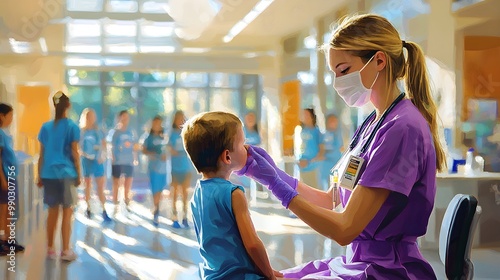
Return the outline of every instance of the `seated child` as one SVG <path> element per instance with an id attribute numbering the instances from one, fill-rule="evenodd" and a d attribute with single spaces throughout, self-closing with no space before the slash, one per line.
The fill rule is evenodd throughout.
<path id="1" fill-rule="evenodd" d="M 202 279 L 275 279 L 282 276 L 280 272 L 273 271 L 264 246 L 253 226 L 243 188 L 233 184 L 228 180 L 232 172 L 242 169 L 245 165 L 247 160 L 247 153 L 242 123 L 235 115 L 223 112 L 209 112 L 199 114 L 188 121 L 181 130 L 185 149 L 198 172 L 202 174 L 202 179 L 198 181 L 191 203 L 194 225 L 203 261 L 202 274 Z"/>

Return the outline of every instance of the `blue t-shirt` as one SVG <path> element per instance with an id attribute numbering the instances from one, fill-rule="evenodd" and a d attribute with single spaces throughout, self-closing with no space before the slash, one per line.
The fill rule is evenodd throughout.
<path id="1" fill-rule="evenodd" d="M 191 203 L 191 207 L 197 240 L 200 246 L 200 253 L 203 260 L 202 279 L 208 280 L 231 279 L 265 279 L 258 272 L 244 246 L 238 228 L 232 208 L 232 192 L 238 188 L 244 191 L 242 187 L 234 185 L 230 182 L 221 178 L 213 178 L 206 180 L 199 180 L 195 189 Z"/>
<path id="2" fill-rule="evenodd" d="M 246 144 L 253 145 L 260 145 L 261 143 L 261 138 L 258 132 L 254 130 L 249 131 L 245 126 L 244 130 L 245 136 L 245 140 Z"/>
<path id="3" fill-rule="evenodd" d="M 112 148 L 112 152 L 114 160 L 112 164 L 115 165 L 133 165 L 134 159 L 134 145 L 136 141 L 135 134 L 129 129 L 125 130 L 113 129 L 110 132 L 109 139 L 111 139 Z"/>
<path id="4" fill-rule="evenodd" d="M 175 156 L 172 154 L 171 161 L 171 167 L 173 173 L 185 173 L 189 172 L 190 168 L 190 164 L 188 156 L 185 150 L 183 145 L 183 141 L 181 135 L 181 130 L 175 129 L 170 133 L 168 145 L 179 154 Z"/>
<path id="5" fill-rule="evenodd" d="M 0 144 L 1 152 L 2 168 L 5 176 L 8 182 L 8 177 L 13 177 L 8 174 L 12 174 L 12 170 L 14 171 L 14 175 L 18 173 L 18 165 L 14 150 L 13 149 L 13 142 L 12 137 L 8 131 L 4 129 L 0 129 Z"/>
<path id="6" fill-rule="evenodd" d="M 166 174 L 166 160 L 162 160 L 162 155 L 165 154 L 166 143 L 165 138 L 159 135 L 155 135 L 150 133 L 144 142 L 144 146 L 146 150 L 156 153 L 154 155 L 150 155 L 149 158 L 148 168 L 149 172 L 153 172 L 161 174 Z"/>
<path id="7" fill-rule="evenodd" d="M 102 133 L 98 130 L 94 129 L 88 130 L 82 130 L 80 143 L 80 147 L 84 157 L 88 159 L 94 160 L 95 159 L 99 159 L 100 155 L 102 151 L 102 143 L 103 137 Z"/>
<path id="8" fill-rule="evenodd" d="M 43 124 L 38 135 L 38 139 L 43 146 L 44 150 L 41 174 L 40 173 L 41 178 L 48 179 L 77 178 L 77 172 L 74 163 L 71 146 L 73 142 L 79 142 L 80 138 L 80 129 L 71 119 L 63 118 L 56 122 L 50 121 Z"/>
<path id="9" fill-rule="evenodd" d="M 312 127 L 314 128 L 307 127 L 303 127 L 301 132 L 301 136 L 302 142 L 300 160 L 307 160 L 309 161 L 316 157 L 320 150 L 320 145 L 323 144 L 323 138 L 321 133 L 318 127 Z M 305 167 L 300 170 L 306 171 L 310 171 L 318 167 L 318 162 L 311 162 Z"/>
<path id="10" fill-rule="evenodd" d="M 342 155 L 340 149 L 343 145 L 343 141 L 340 129 L 336 129 L 338 130 L 332 131 L 327 130 L 324 135 L 323 137 L 323 141 L 325 146 L 325 157 L 327 161 L 336 163 L 340 159 Z"/>

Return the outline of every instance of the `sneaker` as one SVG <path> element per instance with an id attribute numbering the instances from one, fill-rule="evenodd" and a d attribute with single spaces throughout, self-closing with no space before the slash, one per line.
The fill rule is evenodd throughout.
<path id="1" fill-rule="evenodd" d="M 90 210 L 86 210 L 86 217 L 89 219 L 91 219 L 92 214 Z"/>
<path id="2" fill-rule="evenodd" d="M 106 211 L 103 211 L 102 214 L 103 221 L 107 223 L 112 221 L 112 220 L 108 215 Z"/>
<path id="3" fill-rule="evenodd" d="M 182 224 L 185 228 L 189 228 L 189 224 L 187 219 L 183 219 Z"/>
<path id="4" fill-rule="evenodd" d="M 126 208 L 127 212 L 130 212 L 128 213 L 132 212 L 130 206 L 130 201 L 126 201 L 125 204 L 126 204 Z"/>
<path id="5" fill-rule="evenodd" d="M 14 239 L 13 241 L 14 241 L 13 243 L 5 240 L 0 241 L 3 244 L 0 244 L 0 246 L 5 246 L 10 252 L 10 247 L 14 247 L 14 251 L 19 252 L 24 252 L 24 246 L 20 245 L 16 242 L 18 241 Z"/>
<path id="6" fill-rule="evenodd" d="M 153 223 L 155 227 L 159 226 L 159 220 L 158 222 L 159 216 L 159 212 L 157 209 L 154 213 Z"/>
<path id="7" fill-rule="evenodd" d="M 47 253 L 47 257 L 54 260 L 57 259 L 57 254 L 55 250 L 56 249 L 50 248 L 48 248 Z"/>
<path id="8" fill-rule="evenodd" d="M 6 246 L 5 246 L 1 244 L 0 245 L 0 256 L 5 256 L 10 253 L 9 247 L 8 249 Z"/>
<path id="9" fill-rule="evenodd" d="M 68 250 L 61 253 L 61 260 L 69 262 L 76 260 L 77 256 L 74 252 L 73 250 Z"/>
<path id="10" fill-rule="evenodd" d="M 180 229 L 181 227 L 179 223 L 177 222 L 179 221 L 173 221 L 172 227 L 176 229 Z"/>

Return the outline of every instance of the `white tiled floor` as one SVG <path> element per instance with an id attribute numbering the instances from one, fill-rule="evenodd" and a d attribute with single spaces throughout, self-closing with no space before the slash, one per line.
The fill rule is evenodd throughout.
<path id="1" fill-rule="evenodd" d="M 172 230 L 170 220 L 162 217 L 160 226 L 157 230 L 149 221 L 152 217 L 149 209 L 143 205 L 151 205 L 148 196 L 142 203 L 132 203 L 133 213 L 118 214 L 110 224 L 103 224 L 100 216 L 89 220 L 83 214 L 85 206 L 81 206 L 76 210 L 73 234 L 73 243 L 79 258 L 70 264 L 45 259 L 45 234 L 42 223 L 38 229 L 27 223 L 22 224 L 18 230 L 18 239 L 26 244 L 26 252 L 16 256 L 16 273 L 7 271 L 7 258 L 0 258 L 0 279 L 32 280 L 43 279 L 50 280 L 69 279 L 73 280 L 84 279 L 98 280 L 103 279 L 173 279 L 185 280 L 198 279 L 198 264 L 200 260 L 193 230 L 185 229 Z M 274 269 L 284 269 L 307 261 L 341 254 L 344 249 L 314 232 L 298 219 L 289 218 L 288 213 L 276 202 L 266 199 L 259 199 L 258 203 L 252 207 L 252 217 L 259 235 L 265 244 Z M 475 279 L 500 279 L 500 249 L 474 249 L 473 258 L 475 266 Z M 434 267 L 439 279 L 445 279 L 443 266 L 439 260 L 437 252 L 425 250 L 424 254 Z M 161 212 L 164 216 L 169 209 L 165 208 Z M 33 234 L 21 234 L 28 232 Z"/>

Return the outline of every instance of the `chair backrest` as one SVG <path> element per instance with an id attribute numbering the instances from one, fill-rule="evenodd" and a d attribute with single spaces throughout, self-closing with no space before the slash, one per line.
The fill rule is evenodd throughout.
<path id="1" fill-rule="evenodd" d="M 473 265 L 470 259 L 471 248 L 477 223 L 481 213 L 481 207 L 477 205 L 477 200 L 474 196 L 461 194 L 457 194 L 449 204 L 446 211 L 441 225 L 439 251 L 440 258 L 445 267 L 445 271 L 447 278 L 451 280 L 472 279 L 473 275 Z"/>

